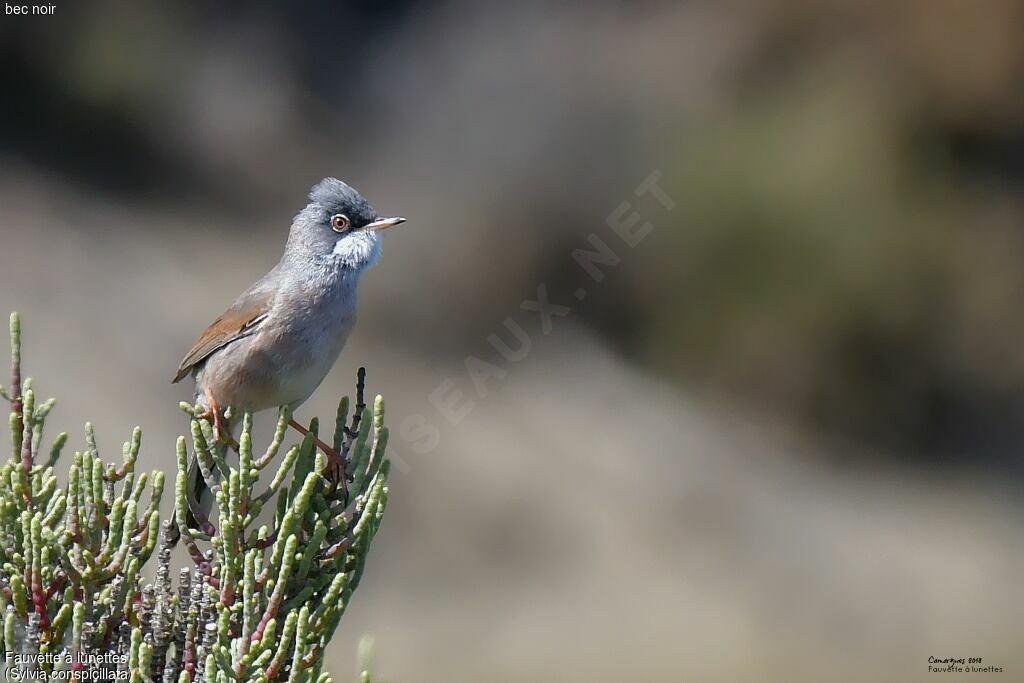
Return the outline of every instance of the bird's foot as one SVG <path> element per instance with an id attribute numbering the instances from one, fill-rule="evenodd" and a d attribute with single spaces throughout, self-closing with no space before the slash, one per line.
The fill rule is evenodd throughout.
<path id="1" fill-rule="evenodd" d="M 313 434 L 314 444 L 328 457 L 324 475 L 336 488 L 340 488 L 345 491 L 347 498 L 347 475 L 345 458 L 332 447 Z M 295 420 L 290 418 L 288 425 L 305 436 L 310 435 L 310 430 Z"/>
<path id="2" fill-rule="evenodd" d="M 208 405 L 206 412 L 199 416 L 200 419 L 206 419 L 212 423 L 214 431 L 214 438 L 217 443 L 226 444 L 237 451 L 239 447 L 238 443 L 232 436 L 221 409 L 208 388 L 205 393 L 207 399 Z"/>
<path id="3" fill-rule="evenodd" d="M 347 500 L 347 477 L 344 459 L 332 449 L 331 453 L 327 455 L 327 463 L 324 473 L 324 477 L 333 485 L 336 490 L 340 488 L 344 493 Z"/>

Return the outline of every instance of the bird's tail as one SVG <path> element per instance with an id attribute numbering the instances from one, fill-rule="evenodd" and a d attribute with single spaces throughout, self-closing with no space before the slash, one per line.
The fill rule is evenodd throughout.
<path id="1" fill-rule="evenodd" d="M 192 528 L 203 530 L 206 525 L 200 523 L 200 519 L 210 523 L 214 521 L 211 517 L 215 503 L 215 496 L 199 467 L 197 458 L 194 457 L 189 467 L 188 480 L 188 497 L 189 509 L 187 517 L 188 523 Z M 217 484 L 220 479 L 220 471 L 213 467 L 212 474 Z"/>

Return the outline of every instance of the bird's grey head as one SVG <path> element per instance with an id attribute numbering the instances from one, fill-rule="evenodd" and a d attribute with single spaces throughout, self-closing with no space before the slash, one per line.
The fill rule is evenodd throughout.
<path id="1" fill-rule="evenodd" d="M 384 229 L 405 222 L 404 218 L 381 218 L 365 198 L 356 190 L 342 181 L 329 177 L 314 186 L 309 194 L 309 203 L 294 219 L 286 251 L 294 256 L 313 257 L 320 261 L 329 261 L 340 268 L 360 272 L 374 265 L 379 258 L 381 247 L 381 233 Z"/>

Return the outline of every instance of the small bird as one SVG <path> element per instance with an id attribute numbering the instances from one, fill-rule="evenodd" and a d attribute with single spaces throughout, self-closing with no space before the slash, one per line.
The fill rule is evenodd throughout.
<path id="1" fill-rule="evenodd" d="M 355 323 L 358 285 L 362 276 L 381 256 L 382 231 L 406 221 L 400 217 L 380 217 L 360 192 L 338 179 L 327 177 L 312 188 L 308 204 L 294 217 L 280 262 L 247 290 L 203 332 L 180 364 L 172 382 L 176 383 L 194 373 L 196 402 L 205 408 L 219 438 L 231 439 L 222 413 L 229 405 L 236 411 L 258 411 L 282 405 L 294 409 L 309 398 L 335 363 Z M 317 440 L 336 468 L 341 466 L 337 452 Z M 307 430 L 293 420 L 289 424 L 305 434 Z"/>

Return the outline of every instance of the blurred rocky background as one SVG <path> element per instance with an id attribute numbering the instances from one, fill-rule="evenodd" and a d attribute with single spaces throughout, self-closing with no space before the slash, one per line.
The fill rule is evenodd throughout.
<path id="1" fill-rule="evenodd" d="M 363 282 L 360 324 L 338 366 L 301 413 L 329 415 L 360 363 L 368 367 L 370 388 L 388 396 L 396 460 L 393 505 L 364 583 L 331 655 L 340 681 L 352 667 L 359 634 L 376 635 L 380 673 L 390 681 L 929 681 L 927 657 L 982 657 L 1014 679 L 1024 675 L 1019 643 L 1024 555 L 1021 500 L 1024 393 L 1024 6 L 1011 0 L 906 2 L 772 0 L 739 2 L 275 2 L 168 3 L 151 0 L 58 0 L 54 17 L 0 17 L 0 308 L 24 313 L 28 364 L 41 392 L 61 399 L 51 422 L 70 431 L 93 419 L 111 456 L 135 423 L 143 425 L 146 465 L 169 467 L 188 389 L 168 384 L 178 361 L 200 330 L 278 257 L 290 219 L 316 179 L 335 174 L 361 189 L 380 211 L 411 218 L 389 234 L 382 263 Z M 622 260 L 595 284 L 572 257 L 595 234 Z M 486 341 L 511 317 L 532 340 L 526 359 L 508 363 Z M 607 223 L 623 201 L 655 227 L 632 249 Z M 571 307 L 545 335 L 540 315 L 520 307 L 543 284 L 552 303 Z M 497 366 L 481 397 L 465 366 L 469 356 Z M 655 170 L 675 209 L 633 192 Z M 465 408 L 455 424 L 445 404 Z"/>

